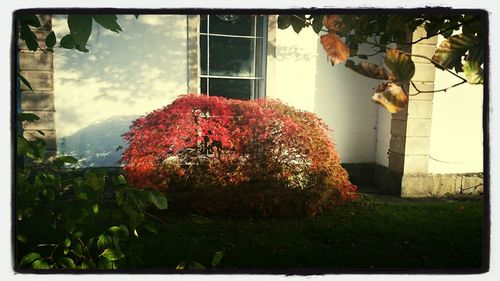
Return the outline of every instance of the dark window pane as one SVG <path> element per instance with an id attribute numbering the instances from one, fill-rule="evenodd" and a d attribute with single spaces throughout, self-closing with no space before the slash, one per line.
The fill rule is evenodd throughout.
<path id="1" fill-rule="evenodd" d="M 210 39 L 210 54 L 209 71 L 210 75 L 231 76 L 248 77 L 254 76 L 255 72 L 254 49 L 254 39 L 242 38 L 235 38 L 211 36 Z"/>
<path id="2" fill-rule="evenodd" d="M 249 100 L 251 99 L 251 93 L 253 90 L 253 80 L 229 79 L 221 79 L 211 78 L 209 84 L 210 91 L 209 96 L 222 96 L 228 98 L 234 99 Z"/>
<path id="3" fill-rule="evenodd" d="M 207 33 L 207 15 L 200 15 L 200 32 L 203 33 Z"/>
<path id="4" fill-rule="evenodd" d="M 202 94 L 206 94 L 207 92 L 207 78 L 200 78 L 200 91 Z"/>
<path id="5" fill-rule="evenodd" d="M 262 36 L 263 34 L 264 17 L 265 16 L 256 16 L 256 26 L 257 24 L 256 31 L 256 36 Z"/>
<path id="6" fill-rule="evenodd" d="M 254 17 L 249 15 L 209 15 L 209 32 L 212 33 L 222 34 L 239 35 L 250 36 L 254 35 Z"/>
<path id="7" fill-rule="evenodd" d="M 254 73 L 255 77 L 262 77 L 264 73 L 263 71 L 263 67 L 264 53 L 264 48 L 263 44 L 265 44 L 263 38 L 256 38 L 255 41 L 256 46 L 255 47 L 255 69 Z"/>
<path id="8" fill-rule="evenodd" d="M 200 66 L 201 74 L 203 75 L 207 75 L 207 36 L 205 35 L 200 35 Z"/>

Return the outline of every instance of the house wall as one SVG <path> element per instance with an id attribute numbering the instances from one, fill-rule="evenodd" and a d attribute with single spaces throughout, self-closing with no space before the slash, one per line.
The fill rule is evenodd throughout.
<path id="1" fill-rule="evenodd" d="M 464 84 L 443 92 L 435 93 L 433 100 L 431 134 L 430 133 L 429 173 L 443 174 L 456 173 L 470 173 L 483 172 L 483 125 L 482 121 L 483 85 L 476 85 Z M 440 89 L 448 87 L 460 81 L 459 79 L 444 71 L 436 69 L 435 76 L 435 89 Z M 438 46 L 443 39 L 441 36 L 438 40 Z"/>
<path id="2" fill-rule="evenodd" d="M 186 16 L 141 15 L 137 20 L 133 15 L 119 16 L 118 21 L 123 30 L 119 35 L 94 24 L 92 34 L 88 42 L 90 53 L 81 53 L 74 50 L 57 49 L 54 56 L 55 120 L 57 135 L 57 146 L 59 154 L 70 154 L 82 159 L 80 163 L 85 166 L 116 166 L 122 151 L 116 151 L 117 147 L 124 144 L 120 136 L 126 131 L 133 120 L 140 116 L 170 103 L 179 95 L 187 93 L 187 52 L 186 39 L 187 33 Z M 53 27 L 58 39 L 68 33 L 66 18 L 62 16 L 54 16 Z"/>
<path id="3" fill-rule="evenodd" d="M 376 156 L 375 163 L 384 167 L 388 167 L 389 163 L 389 159 L 388 158 L 390 146 L 391 132 L 390 134 L 391 128 L 391 113 L 384 108 L 379 105 L 378 109 L 376 137 Z"/>
<path id="4" fill-rule="evenodd" d="M 273 92 L 267 92 L 267 98 L 277 98 L 297 108 L 314 112 L 328 124 L 333 130 L 333 138 L 343 163 L 360 163 L 376 161 L 377 139 L 377 125 L 386 125 L 385 117 L 378 120 L 378 106 L 371 101 L 371 95 L 379 80 L 366 78 L 356 74 L 342 65 L 332 67 L 319 41 L 318 35 L 310 28 L 302 30 L 298 36 L 291 27 L 285 30 L 277 29 L 276 34 L 276 58 L 274 62 L 274 71 Z M 371 57 L 372 62 L 381 63 L 381 56 Z M 361 48 L 360 52 L 373 53 L 368 49 Z M 380 150 L 385 149 L 384 145 L 380 145 Z M 379 138 L 386 138 L 382 134 Z M 380 162 L 384 161 L 381 157 Z"/>

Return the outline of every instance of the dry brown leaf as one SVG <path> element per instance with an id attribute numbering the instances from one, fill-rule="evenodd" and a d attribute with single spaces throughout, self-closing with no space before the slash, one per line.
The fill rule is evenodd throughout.
<path id="1" fill-rule="evenodd" d="M 343 29 L 343 25 L 341 17 L 338 15 L 325 15 L 323 19 L 323 26 L 325 26 L 329 31 L 330 32 L 338 32 Z"/>
<path id="2" fill-rule="evenodd" d="M 408 101 L 408 97 L 402 88 L 397 84 L 393 82 L 383 82 L 377 87 L 376 91 L 372 97 L 372 101 L 379 104 L 387 109 L 389 112 L 394 113 L 401 111 L 406 105 Z"/>
<path id="3" fill-rule="evenodd" d="M 395 80 L 394 76 L 390 71 L 379 65 L 367 62 L 361 62 L 358 64 L 351 60 L 347 60 L 345 66 L 350 69 L 364 76 L 376 79 L 385 80 Z"/>
<path id="4" fill-rule="evenodd" d="M 333 65 L 344 62 L 349 58 L 350 51 L 346 44 L 339 38 L 339 36 L 334 33 L 328 33 L 320 37 L 320 41 L 323 47 L 327 54 L 329 59 Z"/>

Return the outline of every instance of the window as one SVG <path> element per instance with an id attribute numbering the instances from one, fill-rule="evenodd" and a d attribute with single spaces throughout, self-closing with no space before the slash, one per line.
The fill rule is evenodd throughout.
<path id="1" fill-rule="evenodd" d="M 200 15 L 200 89 L 203 94 L 246 100 L 253 99 L 265 96 L 265 73 L 267 17 L 247 15 Z"/>

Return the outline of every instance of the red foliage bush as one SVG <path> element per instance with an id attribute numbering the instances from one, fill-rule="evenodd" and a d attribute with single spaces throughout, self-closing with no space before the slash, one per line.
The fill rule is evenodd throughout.
<path id="1" fill-rule="evenodd" d="M 176 196 L 182 204 L 203 212 L 221 212 L 226 211 L 256 212 L 262 215 L 287 215 L 303 213 L 313 216 L 322 210 L 356 197 L 356 187 L 349 182 L 347 172 L 342 168 L 333 143 L 328 137 L 328 126 L 312 113 L 301 111 L 275 100 L 244 101 L 190 94 L 180 97 L 171 104 L 136 120 L 124 137 L 129 146 L 121 157 L 128 181 L 139 188 L 150 187 L 169 190 L 175 206 Z"/>

